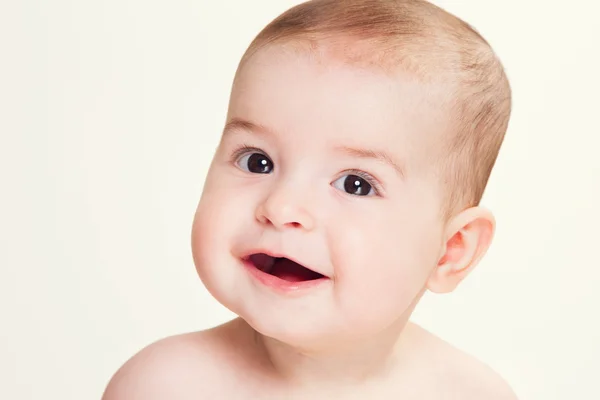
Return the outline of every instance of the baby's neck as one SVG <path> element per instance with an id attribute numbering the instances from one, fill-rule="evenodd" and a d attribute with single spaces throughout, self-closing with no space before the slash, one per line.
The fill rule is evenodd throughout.
<path id="1" fill-rule="evenodd" d="M 360 345 L 356 344 L 327 350 L 300 350 L 253 331 L 261 351 L 272 367 L 275 374 L 294 386 L 307 387 L 319 387 L 360 384 L 381 381 L 404 365 L 408 365 L 407 359 L 411 347 L 410 343 L 412 335 L 413 325 L 406 321 L 398 321 L 393 326 L 370 341 L 362 341 Z"/>

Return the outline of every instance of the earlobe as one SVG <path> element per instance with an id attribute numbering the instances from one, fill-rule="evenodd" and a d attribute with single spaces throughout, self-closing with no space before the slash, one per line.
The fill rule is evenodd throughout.
<path id="1" fill-rule="evenodd" d="M 444 251 L 440 257 L 437 265 L 431 273 L 427 282 L 427 289 L 436 293 L 447 293 L 453 291 L 458 285 L 475 267 L 487 251 L 491 243 L 495 229 L 495 220 L 491 212 L 481 207 L 473 207 L 462 212 L 458 215 L 447 225 L 446 240 L 443 247 Z"/>

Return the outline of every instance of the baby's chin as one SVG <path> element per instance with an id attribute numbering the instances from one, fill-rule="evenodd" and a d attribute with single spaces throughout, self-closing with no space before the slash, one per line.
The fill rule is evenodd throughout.
<path id="1" fill-rule="evenodd" d="M 332 326 L 296 324 L 291 325 L 282 321 L 265 324 L 251 318 L 246 318 L 240 316 L 259 336 L 262 341 L 290 347 L 299 350 L 318 352 L 327 349 L 331 349 L 334 344 L 339 342 L 339 331 Z"/>
<path id="2" fill-rule="evenodd" d="M 342 319 L 340 314 L 333 311 L 316 315 L 293 316 L 295 315 L 279 316 L 269 315 L 242 307 L 238 308 L 239 312 L 234 311 L 237 307 L 229 308 L 250 326 L 263 340 L 273 343 L 290 347 L 299 350 L 316 353 L 333 351 L 331 349 L 346 347 L 351 348 L 354 344 L 362 342 L 378 335 L 388 324 L 382 323 L 371 325 L 371 321 L 362 321 L 356 320 L 351 323 Z M 326 303 L 322 307 L 327 308 Z"/>
<path id="3" fill-rule="evenodd" d="M 240 288 L 236 289 L 226 288 L 223 284 L 219 284 L 219 279 L 209 274 L 200 274 L 201 278 L 204 285 L 215 300 L 246 323 L 251 329 L 267 340 L 275 341 L 288 346 L 300 349 L 309 349 L 322 346 L 337 339 L 340 333 L 339 327 L 335 326 L 336 321 L 335 315 L 329 304 L 317 303 L 323 308 L 323 313 L 299 313 L 295 307 L 286 307 L 275 299 L 271 301 L 259 298 L 253 293 Z M 329 309 L 328 313 L 324 309 Z"/>

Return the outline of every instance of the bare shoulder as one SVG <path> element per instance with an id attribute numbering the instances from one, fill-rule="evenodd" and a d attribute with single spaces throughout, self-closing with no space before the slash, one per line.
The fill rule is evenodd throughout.
<path id="1" fill-rule="evenodd" d="M 491 400 L 517 400 L 516 394 L 505 380 L 489 366 L 455 347 L 424 329 L 414 325 L 413 328 L 416 332 L 423 347 L 427 349 L 429 362 L 434 366 L 436 386 L 443 395 L 437 398 L 444 398 L 470 400 L 478 400 L 482 399 Z"/>
<path id="2" fill-rule="evenodd" d="M 225 382 L 229 379 L 225 375 L 230 368 L 219 368 L 219 366 L 230 364 L 232 355 L 231 351 L 234 346 L 227 345 L 230 339 L 231 324 L 226 324 L 209 330 L 178 335 L 159 340 L 147 346 L 131 357 L 112 377 L 105 390 L 102 400 L 133 400 L 142 399 L 146 400 L 198 398 L 199 392 L 212 398 L 211 392 L 217 396 L 220 382 Z"/>

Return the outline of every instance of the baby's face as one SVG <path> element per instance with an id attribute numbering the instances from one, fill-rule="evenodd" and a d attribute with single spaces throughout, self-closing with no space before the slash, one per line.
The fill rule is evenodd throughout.
<path id="1" fill-rule="evenodd" d="M 438 187 L 427 165 L 425 154 L 435 136 L 441 134 L 443 116 L 431 94 L 434 90 L 406 77 L 391 77 L 372 71 L 361 70 L 333 61 L 318 61 L 314 57 L 294 55 L 274 47 L 259 51 L 241 70 L 232 92 L 227 126 L 209 172 L 194 223 L 192 241 L 194 257 L 198 272 L 209 291 L 224 305 L 245 319 L 258 331 L 286 342 L 307 343 L 317 340 L 340 340 L 374 334 L 410 313 L 412 304 L 422 291 L 428 276 L 441 256 L 443 226 L 437 215 L 440 208 Z"/>

